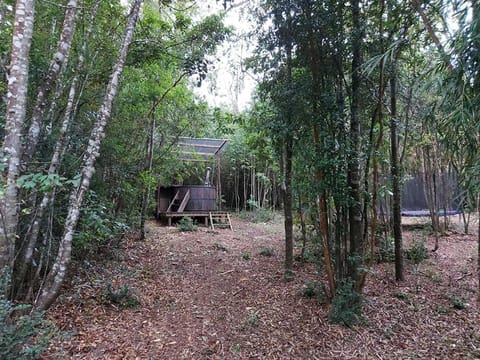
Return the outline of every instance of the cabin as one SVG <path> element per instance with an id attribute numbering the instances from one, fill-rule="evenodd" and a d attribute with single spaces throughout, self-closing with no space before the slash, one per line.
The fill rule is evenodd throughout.
<path id="1" fill-rule="evenodd" d="M 169 186 L 158 185 L 156 196 L 157 204 L 156 215 L 158 220 L 171 226 L 174 221 L 184 217 L 189 217 L 200 221 L 213 229 L 216 227 L 229 227 L 231 230 L 231 222 L 229 213 L 221 210 L 221 153 L 228 141 L 224 139 L 192 138 L 183 137 L 178 140 L 180 156 L 180 161 L 189 162 L 202 162 L 207 165 L 203 183 L 199 184 L 181 184 Z"/>

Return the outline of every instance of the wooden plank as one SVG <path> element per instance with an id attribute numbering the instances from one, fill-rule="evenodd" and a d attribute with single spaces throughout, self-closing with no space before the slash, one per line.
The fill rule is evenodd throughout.
<path id="1" fill-rule="evenodd" d="M 178 213 L 183 212 L 190 198 L 190 189 L 188 189 L 177 211 Z"/>
<path id="2" fill-rule="evenodd" d="M 170 203 L 168 209 L 167 207 L 167 212 L 171 212 L 171 209 L 177 199 L 178 199 L 180 191 L 178 189 L 174 197 Z"/>
<path id="3" fill-rule="evenodd" d="M 209 214 L 211 226 L 212 230 L 214 230 L 214 224 L 212 216 L 212 215 L 211 211 Z"/>

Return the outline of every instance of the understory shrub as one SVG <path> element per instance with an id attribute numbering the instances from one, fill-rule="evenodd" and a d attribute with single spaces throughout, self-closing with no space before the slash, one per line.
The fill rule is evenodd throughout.
<path id="1" fill-rule="evenodd" d="M 118 289 L 114 289 L 111 283 L 108 283 L 103 293 L 103 302 L 108 303 L 119 306 L 121 308 L 133 308 L 139 306 L 140 304 L 130 287 L 131 286 L 125 285 L 121 285 Z"/>
<path id="2" fill-rule="evenodd" d="M 184 217 L 178 221 L 177 226 L 176 226 L 179 231 L 186 232 L 191 232 L 199 230 L 198 229 L 198 227 L 195 223 L 192 218 L 188 217 Z"/>
<path id="3" fill-rule="evenodd" d="M 274 249 L 267 247 L 264 246 L 261 248 L 260 255 L 267 257 L 270 257 L 274 255 Z"/>
<path id="4" fill-rule="evenodd" d="M 14 305 L 7 297 L 5 291 L 8 287 L 9 279 L 6 271 L 4 270 L 1 275 L 0 284 L 0 359 L 5 360 L 22 360 L 37 359 L 43 351 L 47 349 L 49 343 L 53 333 L 54 329 L 52 324 L 43 319 L 43 313 L 35 311 L 29 313 L 25 313 L 32 307 L 29 305 Z"/>
<path id="5" fill-rule="evenodd" d="M 354 289 L 353 282 L 350 278 L 340 281 L 339 283 L 336 292 L 332 302 L 332 306 L 329 312 L 328 317 L 331 322 L 334 323 L 343 325 L 347 327 L 351 327 L 359 323 L 362 319 L 362 307 L 364 300 L 363 296 Z"/>
<path id="6" fill-rule="evenodd" d="M 253 200 L 248 200 L 247 202 L 251 210 L 249 211 L 242 211 L 238 214 L 240 218 L 257 223 L 265 223 L 270 221 L 275 218 L 275 212 L 267 208 L 259 206 L 257 202 Z"/>
<path id="7" fill-rule="evenodd" d="M 85 259 L 100 254 L 113 254 L 112 250 L 119 247 L 122 237 L 131 229 L 128 225 L 114 216 L 110 204 L 103 202 L 95 193 L 91 191 L 86 201 L 86 205 L 82 208 L 78 229 L 75 234 L 74 241 L 73 256 L 77 259 Z"/>
<path id="8" fill-rule="evenodd" d="M 301 296 L 309 298 L 314 298 L 318 299 L 321 303 L 326 303 L 327 299 L 325 289 L 325 287 L 323 283 L 316 281 L 309 281 L 307 282 L 306 282 L 304 288 L 303 286 L 300 292 Z"/>
<path id="9" fill-rule="evenodd" d="M 425 245 L 425 242 L 422 240 L 418 240 L 416 239 L 406 251 L 406 256 L 413 264 L 417 271 L 420 264 L 423 260 L 424 260 L 428 258 L 428 250 Z"/>
<path id="10" fill-rule="evenodd" d="M 395 254 L 394 241 L 393 237 L 389 236 L 382 236 L 380 240 L 380 242 L 379 246 L 377 250 L 377 262 L 380 263 L 387 263 L 394 262 L 395 258 Z"/>

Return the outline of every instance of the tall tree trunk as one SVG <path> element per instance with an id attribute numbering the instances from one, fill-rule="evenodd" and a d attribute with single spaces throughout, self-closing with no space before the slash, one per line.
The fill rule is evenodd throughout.
<path id="1" fill-rule="evenodd" d="M 372 125 L 370 131 L 370 147 L 373 142 L 374 128 L 378 121 L 379 127 L 378 135 L 373 150 L 373 157 L 372 190 L 372 200 L 371 204 L 372 212 L 372 216 L 370 226 L 370 257 L 368 266 L 372 267 L 375 260 L 375 251 L 377 239 L 376 235 L 378 216 L 377 208 L 378 196 L 378 159 L 381 145 L 383 141 L 383 134 L 384 130 L 383 121 L 383 112 L 384 82 L 384 59 L 382 59 L 379 65 L 378 94 L 377 105 L 372 118 Z M 383 32 L 384 31 L 383 20 L 385 5 L 384 1 L 380 0 L 379 28 L 380 38 L 380 50 L 383 55 L 384 51 Z M 367 178 L 369 170 L 369 161 L 367 161 L 365 173 Z M 361 287 L 365 284 L 366 273 L 362 275 L 362 280 Z M 367 229 L 368 221 L 365 221 L 364 225 Z"/>
<path id="2" fill-rule="evenodd" d="M 79 102 L 75 105 L 75 97 L 80 98 L 81 91 L 84 87 L 79 85 L 80 75 L 84 68 L 85 56 L 87 48 L 87 42 L 93 30 L 93 26 L 101 0 L 97 0 L 93 9 L 89 27 L 86 33 L 85 40 L 80 51 L 77 67 L 78 71 L 75 75 L 71 83 L 66 106 L 54 151 L 50 163 L 48 174 L 57 174 L 61 164 L 67 142 L 67 133 L 75 113 L 75 109 Z M 47 207 L 52 201 L 55 192 L 51 191 L 44 194 L 39 206 L 36 210 L 32 220 L 30 232 L 27 237 L 27 242 L 22 256 L 17 260 L 18 264 L 18 274 L 15 276 L 17 280 L 16 289 L 20 285 L 27 285 L 25 277 L 27 270 L 30 265 L 35 247 L 37 243 L 41 227 Z"/>
<path id="3" fill-rule="evenodd" d="M 478 287 L 477 300 L 479 304 L 480 302 L 480 195 L 477 195 L 477 215 L 478 219 L 477 238 L 477 244 L 478 242 L 477 249 L 477 271 Z"/>
<path id="4" fill-rule="evenodd" d="M 360 123 L 361 71 L 362 57 L 361 53 L 362 43 L 362 29 L 360 15 L 360 0 L 353 0 L 351 3 L 353 27 L 352 32 L 352 70 L 351 93 L 351 110 L 350 133 L 350 157 L 348 163 L 348 174 L 347 179 L 350 192 L 349 219 L 349 230 L 351 263 L 349 273 L 355 283 L 355 288 L 360 291 L 361 281 L 361 277 L 359 271 L 363 263 L 364 252 L 362 210 L 362 190 L 360 184 L 360 143 L 361 127 Z"/>
<path id="5" fill-rule="evenodd" d="M 83 161 L 79 186 L 73 190 L 70 196 L 70 202 L 67 217 L 65 221 L 64 230 L 55 262 L 47 277 L 44 285 L 35 304 L 36 308 L 41 309 L 46 309 L 54 302 L 59 293 L 61 287 L 65 278 L 67 269 L 69 265 L 71 256 L 73 234 L 79 219 L 80 209 L 85 195 L 89 188 L 90 182 L 93 175 L 95 162 L 99 154 L 100 145 L 105 133 L 105 127 L 111 115 L 113 101 L 117 93 L 119 81 L 127 55 L 129 46 L 131 42 L 141 6 L 143 0 L 134 0 L 132 3 L 121 45 L 120 51 L 109 82 L 103 104 L 99 112 L 99 116 L 95 124 L 90 137 Z"/>
<path id="6" fill-rule="evenodd" d="M 415 9 L 419 14 L 421 18 L 427 32 L 437 48 L 439 52 L 442 59 L 449 70 L 449 71 L 453 71 L 453 66 L 448 55 L 443 46 L 441 41 L 440 41 L 433 28 L 431 22 L 426 15 L 421 6 L 418 0 L 412 0 L 413 6 L 414 4 Z"/>
<path id="7" fill-rule="evenodd" d="M 22 130 L 25 120 L 27 104 L 29 55 L 33 30 L 35 4 L 35 0 L 18 0 L 16 4 L 13 31 L 13 38 L 8 80 L 5 129 L 4 130 L 5 136 L 2 149 L 2 181 L 5 185 L 4 195 L 0 197 L 0 269 L 7 267 L 10 274 L 13 269 L 16 235 L 18 220 L 18 193 L 16 182 L 20 168 L 20 160 L 22 148 L 21 140 Z"/>
<path id="8" fill-rule="evenodd" d="M 390 81 L 391 99 L 390 138 L 391 144 L 391 151 L 390 155 L 393 198 L 393 230 L 394 238 L 395 260 L 395 276 L 397 281 L 401 281 L 404 279 L 403 262 L 403 247 L 401 227 L 401 193 L 400 180 L 399 157 L 398 153 L 397 116 L 396 105 L 397 101 L 396 96 L 396 60 L 394 60 L 392 67 L 392 72 Z"/>
<path id="9" fill-rule="evenodd" d="M 312 117 L 314 142 L 316 149 L 318 155 L 322 154 L 321 147 L 320 134 L 316 123 L 318 116 L 318 100 L 321 95 L 321 86 L 320 65 L 319 60 L 321 57 L 317 42 L 313 30 L 313 20 L 311 16 L 312 8 L 306 8 L 306 15 L 310 30 L 308 35 L 309 39 L 308 45 L 309 47 L 309 64 L 312 75 L 313 87 L 311 103 L 312 103 Z M 335 294 L 335 276 L 331 260 L 329 243 L 327 203 L 325 191 L 322 187 L 324 180 L 324 175 L 321 168 L 317 167 L 315 175 L 316 181 L 320 186 L 321 190 L 317 196 L 318 220 L 319 233 L 322 241 L 322 245 L 325 267 L 327 274 L 329 289 L 329 295 L 330 300 Z"/>
<path id="10" fill-rule="evenodd" d="M 284 137 L 284 195 L 285 237 L 285 280 L 293 280 L 293 202 L 292 179 L 293 137 L 290 132 L 293 130 L 293 115 L 291 106 L 287 103 L 286 116 L 286 129 Z M 291 95 L 292 79 L 292 39 L 290 38 L 291 24 L 291 3 L 288 1 L 286 12 L 286 36 L 285 40 L 286 64 L 286 91 Z M 292 99 L 288 98 L 287 102 Z"/>
<path id="11" fill-rule="evenodd" d="M 22 158 L 23 167 L 26 168 L 34 153 L 39 140 L 44 115 L 48 102 L 48 97 L 53 89 L 55 83 L 62 68 L 66 64 L 71 46 L 73 38 L 77 8 L 77 0 L 69 0 L 66 6 L 64 20 L 62 29 L 58 43 L 56 52 L 51 62 L 48 70 L 38 90 L 35 105 L 32 113 L 32 117 Z"/>
<path id="12" fill-rule="evenodd" d="M 291 280 L 293 275 L 293 208 L 292 204 L 293 200 L 292 191 L 292 170 L 293 142 L 290 138 L 285 141 L 284 152 L 284 182 L 283 186 L 284 200 L 284 213 L 285 221 L 284 219 L 285 231 L 285 280 Z"/>
<path id="13" fill-rule="evenodd" d="M 148 208 L 148 205 L 150 201 L 150 194 L 151 190 L 150 185 L 150 181 L 151 180 L 147 179 L 147 184 L 144 184 L 144 189 L 142 199 L 142 207 L 140 217 L 140 232 L 141 230 L 140 240 L 145 240 L 145 236 L 146 232 L 145 225 Z M 148 174 L 149 177 L 152 171 L 153 159 L 154 136 L 155 126 L 155 114 L 156 113 L 152 112 L 152 118 L 150 122 L 150 126 L 148 139 L 147 144 L 147 151 L 145 165 L 145 170 Z"/>

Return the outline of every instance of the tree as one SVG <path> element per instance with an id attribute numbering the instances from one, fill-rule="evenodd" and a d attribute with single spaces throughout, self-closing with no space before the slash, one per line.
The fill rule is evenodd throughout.
<path id="1" fill-rule="evenodd" d="M 91 179 L 95 170 L 95 162 L 99 154 L 100 145 L 105 133 L 105 128 L 110 117 L 114 99 L 118 91 L 119 79 L 122 73 L 128 51 L 129 46 L 132 40 L 135 27 L 143 0 L 134 0 L 131 5 L 130 11 L 127 18 L 127 22 L 117 60 L 110 78 L 106 91 L 103 103 L 90 136 L 89 143 L 82 162 L 82 168 L 80 174 L 79 185 L 71 191 L 69 208 L 57 257 L 46 279 L 39 297 L 36 301 L 35 306 L 39 309 L 46 309 L 51 305 L 58 295 L 62 284 L 65 278 L 67 269 L 71 259 L 73 233 L 77 225 L 80 213 L 80 209 L 86 193 L 89 188 Z"/>
<path id="2" fill-rule="evenodd" d="M 354 0 L 351 4 L 352 20 L 353 27 L 352 32 L 352 56 L 351 104 L 350 112 L 351 116 L 350 125 L 350 152 L 348 166 L 348 183 L 350 190 L 351 203 L 349 207 L 349 224 L 351 263 L 350 274 L 355 283 L 355 288 L 360 289 L 361 281 L 361 275 L 358 270 L 362 266 L 364 259 L 363 224 L 361 187 L 360 154 L 361 129 L 360 114 L 361 80 L 362 53 L 362 48 L 361 44 L 363 36 L 363 31 L 361 22 L 360 3 L 358 0 Z"/>
<path id="3" fill-rule="evenodd" d="M 13 269 L 17 225 L 18 219 L 18 192 L 16 181 L 19 174 L 22 147 L 21 138 L 27 107 L 29 53 L 32 39 L 35 1 L 31 0 L 20 0 L 16 2 L 11 58 L 9 67 L 7 100 L 5 134 L 2 150 L 2 195 L 0 199 L 0 268 L 8 267 L 10 274 Z"/>

